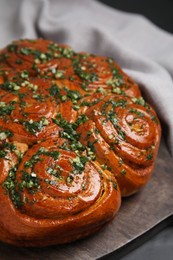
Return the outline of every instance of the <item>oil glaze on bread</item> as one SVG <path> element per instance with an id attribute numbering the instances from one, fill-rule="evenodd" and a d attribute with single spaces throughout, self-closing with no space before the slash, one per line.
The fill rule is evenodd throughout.
<path id="1" fill-rule="evenodd" d="M 126 75 L 113 59 L 105 57 L 101 57 L 86 53 L 77 53 L 65 45 L 60 45 L 48 40 L 40 39 L 36 40 L 21 40 L 11 43 L 0 52 L 0 209 L 0 241 L 21 246 L 43 246 L 66 243 L 85 237 L 95 232 L 112 220 L 119 209 L 122 196 L 128 196 L 138 191 L 149 181 L 153 170 L 160 139 L 160 124 L 154 109 L 144 101 L 138 87 L 130 77 Z"/>

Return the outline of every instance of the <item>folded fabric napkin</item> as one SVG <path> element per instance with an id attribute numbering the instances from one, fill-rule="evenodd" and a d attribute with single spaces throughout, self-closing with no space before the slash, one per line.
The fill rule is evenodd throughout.
<path id="1" fill-rule="evenodd" d="M 155 108 L 161 120 L 169 149 L 173 153 L 173 62 L 173 35 L 170 34 L 158 28 L 145 18 L 139 15 L 117 11 L 95 1 L 90 0 L 16 0 L 1 0 L 0 17 L 0 47 L 4 46 L 11 41 L 20 38 L 34 38 L 41 37 L 54 40 L 59 43 L 65 43 L 70 45 L 77 51 L 86 51 L 102 55 L 113 57 L 122 67 L 140 86 L 146 98 Z"/>

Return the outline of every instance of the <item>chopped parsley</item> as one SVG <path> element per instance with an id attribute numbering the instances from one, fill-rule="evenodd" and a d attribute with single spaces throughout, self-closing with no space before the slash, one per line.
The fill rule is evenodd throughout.
<path id="1" fill-rule="evenodd" d="M 121 172 L 122 175 L 126 175 L 126 170 L 124 169 L 122 169 Z"/>
<path id="2" fill-rule="evenodd" d="M 13 135 L 13 133 L 9 130 L 1 130 L 0 128 L 0 139 L 1 141 L 6 139 L 6 138 L 14 136 Z"/>
<path id="3" fill-rule="evenodd" d="M 17 187 L 16 174 L 17 166 L 15 166 L 9 170 L 8 175 L 8 176 L 4 182 L 3 182 L 2 186 L 5 190 L 8 195 L 9 193 L 9 196 L 12 202 L 16 208 L 20 208 L 24 205 L 23 204 L 20 193 L 17 190 L 16 185 Z"/>
<path id="4" fill-rule="evenodd" d="M 136 109 L 132 108 L 128 111 L 132 113 L 133 113 L 142 118 L 143 116 L 144 118 L 144 114 Z"/>
<path id="5" fill-rule="evenodd" d="M 157 120 L 156 116 L 152 115 L 151 117 L 152 121 L 154 121 L 158 126 L 158 118 Z"/>
<path id="6" fill-rule="evenodd" d="M 149 153 L 146 158 L 146 160 L 152 160 L 153 158 L 153 153 Z"/>
<path id="7" fill-rule="evenodd" d="M 14 104 L 14 102 L 9 102 L 11 103 L 7 104 L 4 102 L 0 102 L 0 116 L 9 115 L 10 115 L 13 110 L 15 109 Z"/>
<path id="8" fill-rule="evenodd" d="M 10 82 L 9 81 L 5 82 L 5 83 L 1 85 L 2 89 L 7 90 L 16 91 L 20 89 L 20 87 L 17 83 L 13 82 Z"/>
<path id="9" fill-rule="evenodd" d="M 22 173 L 21 182 L 18 183 L 18 187 L 20 191 L 23 191 L 25 187 L 26 188 L 28 189 L 28 192 L 33 194 L 33 193 L 37 192 L 40 187 L 39 182 L 39 180 L 36 174 L 33 171 L 30 175 L 28 172 L 24 171 L 22 171 Z"/>
<path id="10" fill-rule="evenodd" d="M 85 168 L 85 164 L 89 161 L 88 157 L 84 156 L 80 156 L 82 157 L 77 157 L 72 160 L 72 165 L 74 169 L 73 172 L 75 174 L 83 173 L 82 172 Z"/>
<path id="11" fill-rule="evenodd" d="M 42 117 L 40 121 L 33 121 L 32 119 L 28 121 L 24 121 L 23 124 L 28 132 L 32 134 L 36 134 L 36 133 L 41 131 L 43 128 L 49 124 L 49 121 L 44 117 Z"/>

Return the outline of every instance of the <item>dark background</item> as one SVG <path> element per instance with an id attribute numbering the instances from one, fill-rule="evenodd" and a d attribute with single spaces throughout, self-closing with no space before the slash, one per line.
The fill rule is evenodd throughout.
<path id="1" fill-rule="evenodd" d="M 115 8 L 123 11 L 140 14 L 144 15 L 146 17 L 156 25 L 165 30 L 173 34 L 173 0 L 131 0 L 98 0 L 98 1 Z M 121 259 L 124 260 L 173 260 L 173 226 L 171 226 L 166 228 L 145 243 L 129 253 Z M 114 260 L 116 259 L 114 255 L 110 256 L 104 259 Z"/>
<path id="2" fill-rule="evenodd" d="M 101 2 L 120 10 L 126 11 L 128 12 L 141 14 L 145 16 L 158 26 L 163 29 L 168 31 L 169 32 L 173 33 L 173 0 L 123 0 L 99 0 L 99 2 Z"/>

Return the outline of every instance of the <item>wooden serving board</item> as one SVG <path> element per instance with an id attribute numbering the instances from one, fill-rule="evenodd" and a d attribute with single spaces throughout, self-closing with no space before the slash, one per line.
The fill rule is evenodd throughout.
<path id="1" fill-rule="evenodd" d="M 147 186 L 139 193 L 123 200 L 121 208 L 115 219 L 98 233 L 86 239 L 78 241 L 68 245 L 60 246 L 53 246 L 45 248 L 18 248 L 0 243 L 0 259 L 3 260 L 24 260 L 38 260 L 75 259 L 73 260 L 96 259 L 101 257 L 106 258 L 109 254 L 109 259 L 117 259 L 126 254 L 132 249 L 136 247 L 142 243 L 164 227 L 172 222 L 173 218 L 173 162 L 164 145 L 162 142 L 156 164 L 155 171 L 151 180 Z"/>

